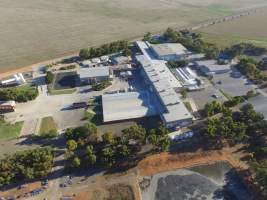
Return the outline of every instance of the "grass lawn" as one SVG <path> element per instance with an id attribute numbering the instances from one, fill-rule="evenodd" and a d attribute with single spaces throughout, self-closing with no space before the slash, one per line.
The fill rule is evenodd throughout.
<path id="1" fill-rule="evenodd" d="M 76 92 L 76 88 L 65 89 L 57 90 L 49 88 L 48 91 L 50 95 L 56 95 L 67 94 L 71 94 L 75 92 Z"/>
<path id="2" fill-rule="evenodd" d="M 184 102 L 185 107 L 186 107 L 189 112 L 193 112 L 192 106 L 191 106 L 190 102 Z"/>
<path id="3" fill-rule="evenodd" d="M 230 95 L 223 91 L 224 90 L 219 89 L 220 92 L 229 100 L 233 99 L 232 98 Z"/>
<path id="4" fill-rule="evenodd" d="M 20 133 L 23 123 L 24 122 L 18 122 L 14 124 L 12 124 L 5 122 L 2 120 L 0 120 L 0 140 L 7 139 L 12 139 L 18 137 Z"/>
<path id="5" fill-rule="evenodd" d="M 40 135 L 49 133 L 52 130 L 57 130 L 57 126 L 52 117 L 45 117 L 44 119 L 43 117 L 40 125 L 39 133 L 38 134 Z"/>

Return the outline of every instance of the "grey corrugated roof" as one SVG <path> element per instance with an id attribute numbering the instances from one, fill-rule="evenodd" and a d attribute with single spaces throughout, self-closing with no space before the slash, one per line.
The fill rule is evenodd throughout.
<path id="1" fill-rule="evenodd" d="M 154 115 L 157 114 L 156 110 L 153 105 L 150 101 L 151 100 L 148 92 L 141 93 L 135 92 L 128 92 L 124 93 L 106 94 L 102 95 L 103 119 L 104 122 L 108 122 L 113 121 L 130 119 L 137 118 Z"/>
<path id="2" fill-rule="evenodd" d="M 231 68 L 231 64 L 227 64 L 219 65 L 217 61 L 218 60 L 204 60 L 200 61 L 196 61 L 196 64 L 201 67 L 206 67 L 201 69 L 207 73 L 210 72 L 214 72 L 222 70 L 224 71 L 225 70 L 230 70 Z"/>
<path id="3" fill-rule="evenodd" d="M 110 74 L 109 67 L 107 66 L 103 66 L 101 67 L 96 67 L 84 68 L 80 68 L 79 74 L 80 76 L 80 78 L 89 78 L 98 77 L 109 76 Z"/>
<path id="4" fill-rule="evenodd" d="M 147 52 L 150 46 L 146 43 L 138 40 L 137 44 L 144 55 L 137 55 L 136 58 L 142 66 L 148 80 L 150 81 L 154 88 L 156 93 L 164 107 L 165 111 L 160 113 L 166 123 L 178 121 L 180 120 L 192 118 L 192 116 L 186 108 L 176 92 L 174 91 L 175 86 L 180 87 L 179 81 L 175 78 L 166 65 L 165 62 L 157 60 L 152 59 Z"/>

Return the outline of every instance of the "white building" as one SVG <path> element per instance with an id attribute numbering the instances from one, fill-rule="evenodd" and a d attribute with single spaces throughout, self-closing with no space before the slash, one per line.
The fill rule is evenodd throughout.
<path id="1" fill-rule="evenodd" d="M 213 76 L 215 74 L 221 74 L 226 73 L 231 71 L 231 64 L 221 64 L 223 65 L 218 64 L 217 60 L 202 60 L 200 61 L 196 61 L 197 67 L 201 72 L 208 76 Z"/>
<path id="2" fill-rule="evenodd" d="M 26 79 L 25 81 L 23 74 L 22 76 L 22 73 L 20 73 L 13 75 L 13 77 L 8 79 L 6 79 L 1 81 L 1 85 L 5 86 L 14 85 L 18 85 L 26 83 Z"/>
<path id="3" fill-rule="evenodd" d="M 91 84 L 92 84 L 108 80 L 113 77 L 110 69 L 108 66 L 103 66 L 101 67 L 96 67 L 84 68 L 80 68 L 79 72 L 79 76 L 82 83 Z"/>
<path id="4" fill-rule="evenodd" d="M 150 44 L 151 48 L 153 51 L 153 52 L 157 58 L 162 60 L 169 61 L 185 59 L 190 52 L 181 44 L 177 43 L 165 43 L 161 44 Z"/>
<path id="5" fill-rule="evenodd" d="M 184 87 L 190 90 L 195 90 L 199 89 L 198 85 L 197 76 L 189 67 L 185 67 L 181 68 L 178 68 L 172 69 L 174 74 L 178 78 L 180 82 L 183 86 Z"/>

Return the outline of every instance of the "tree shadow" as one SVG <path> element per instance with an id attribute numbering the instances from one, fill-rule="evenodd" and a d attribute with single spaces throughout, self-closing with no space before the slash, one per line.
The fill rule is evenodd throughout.
<path id="1" fill-rule="evenodd" d="M 239 176 L 237 172 L 233 169 L 230 169 L 225 175 L 225 183 L 222 188 L 220 188 L 214 192 L 212 199 L 217 200 L 217 199 L 228 200 L 238 200 L 240 199 L 253 200 L 255 199 L 252 194 L 246 186 L 242 181 Z"/>
<path id="2" fill-rule="evenodd" d="M 25 138 L 25 139 L 20 141 L 15 144 L 18 145 L 23 145 L 27 146 L 38 145 L 41 147 L 51 146 L 53 147 L 57 147 L 57 149 L 61 149 L 65 148 L 65 138 L 63 136 L 59 136 L 56 138 L 40 139 L 34 139 L 30 137 Z"/>

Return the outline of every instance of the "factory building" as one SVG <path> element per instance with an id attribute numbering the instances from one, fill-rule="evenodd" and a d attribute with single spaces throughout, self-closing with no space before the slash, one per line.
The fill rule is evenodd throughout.
<path id="1" fill-rule="evenodd" d="M 157 100 L 157 106 L 158 112 L 165 125 L 170 128 L 189 125 L 188 124 L 192 123 L 193 118 L 190 112 L 186 108 L 179 96 L 176 92 L 176 89 L 181 87 L 180 83 L 170 71 L 165 62 L 161 60 L 154 59 L 151 55 L 151 47 L 148 43 L 141 41 L 137 41 L 136 44 L 140 50 L 144 55 L 137 55 L 136 58 L 140 65 L 145 82 L 150 86 L 150 90 L 155 96 Z"/>
<path id="2" fill-rule="evenodd" d="M 136 92 L 126 92 L 124 93 L 106 94 L 102 95 L 103 120 L 105 122 L 117 121 L 126 120 L 145 117 L 156 115 L 157 115 L 157 111 L 154 106 L 152 102 L 152 98 L 149 93 L 150 92 L 144 92 L 140 93 Z"/>

